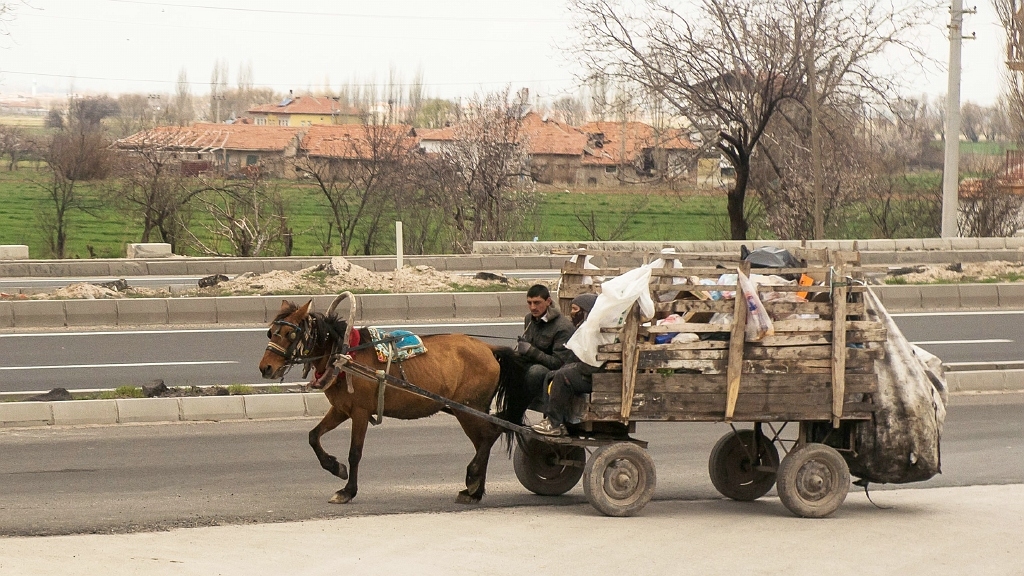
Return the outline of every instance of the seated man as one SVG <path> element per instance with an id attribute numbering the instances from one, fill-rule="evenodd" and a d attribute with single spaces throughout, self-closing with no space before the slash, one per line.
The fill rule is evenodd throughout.
<path id="1" fill-rule="evenodd" d="M 572 402 L 575 395 L 591 392 L 591 376 L 602 368 L 592 366 L 580 361 L 573 355 L 571 359 L 558 369 L 548 375 L 547 403 L 545 409 L 545 419 L 532 427 L 538 433 L 551 436 L 567 435 L 564 423 L 570 416 Z M 583 294 L 572 300 L 570 313 L 574 326 L 578 328 L 586 319 L 592 309 L 597 298 L 597 294 Z"/>
<path id="2" fill-rule="evenodd" d="M 548 288 L 540 283 L 530 287 L 527 293 L 527 302 L 529 311 L 524 320 L 524 334 L 520 336 L 516 351 L 530 364 L 525 377 L 524 385 L 534 398 L 541 399 L 546 377 L 550 371 L 560 368 L 566 361 L 574 358 L 573 354 L 564 346 L 576 329 L 569 319 L 562 315 L 552 301 Z"/>

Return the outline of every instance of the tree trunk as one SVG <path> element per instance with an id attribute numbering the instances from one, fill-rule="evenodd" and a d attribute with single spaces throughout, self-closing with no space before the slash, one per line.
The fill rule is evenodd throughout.
<path id="1" fill-rule="evenodd" d="M 750 165 L 748 157 L 742 157 L 734 165 L 736 176 L 734 187 L 727 193 L 727 207 L 730 224 L 730 234 L 732 240 L 747 240 L 746 236 L 749 226 L 745 216 L 745 197 L 749 176 Z"/>

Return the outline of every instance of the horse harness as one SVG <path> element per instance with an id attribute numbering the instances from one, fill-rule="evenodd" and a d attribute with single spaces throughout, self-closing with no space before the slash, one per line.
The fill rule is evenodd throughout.
<path id="1" fill-rule="evenodd" d="M 297 324 L 283 319 L 273 321 L 267 333 L 269 341 L 265 350 L 283 357 L 286 366 L 304 364 L 303 379 L 307 377 L 314 361 L 326 357 L 331 359 L 330 368 L 322 374 L 314 374 L 315 379 L 314 386 L 325 390 L 335 383 L 340 370 L 336 361 L 340 356 L 348 356 L 352 352 L 384 343 L 388 343 L 393 353 L 388 355 L 385 370 L 376 370 L 377 382 L 377 413 L 370 415 L 369 422 L 374 425 L 380 424 L 383 420 L 384 395 L 386 387 L 386 377 L 390 372 L 396 342 L 403 337 L 387 336 L 351 347 L 342 334 L 340 336 L 321 314 L 312 314 Z M 320 340 L 329 340 L 331 344 L 330 352 L 316 356 L 307 355 L 311 346 Z M 285 325 L 292 330 L 282 337 L 289 342 L 286 348 L 273 342 L 273 336 L 282 336 L 282 329 Z M 407 380 L 403 364 L 400 360 L 397 364 L 403 380 Z M 349 394 L 355 393 L 350 379 L 346 374 L 346 380 Z"/>

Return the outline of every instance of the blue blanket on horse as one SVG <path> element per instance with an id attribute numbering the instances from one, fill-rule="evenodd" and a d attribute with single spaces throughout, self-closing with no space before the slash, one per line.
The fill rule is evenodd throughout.
<path id="1" fill-rule="evenodd" d="M 399 330 L 387 332 L 371 327 L 368 329 L 372 341 L 377 342 L 374 346 L 378 360 L 383 363 L 387 362 L 389 358 L 393 362 L 400 362 L 427 352 L 421 338 L 409 331 Z"/>

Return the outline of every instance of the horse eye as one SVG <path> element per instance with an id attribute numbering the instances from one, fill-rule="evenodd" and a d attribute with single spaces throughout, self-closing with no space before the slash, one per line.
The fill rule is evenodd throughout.
<path id="1" fill-rule="evenodd" d="M 273 337 L 271 329 L 268 329 L 267 334 L 267 338 L 270 339 Z"/>

